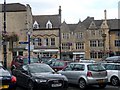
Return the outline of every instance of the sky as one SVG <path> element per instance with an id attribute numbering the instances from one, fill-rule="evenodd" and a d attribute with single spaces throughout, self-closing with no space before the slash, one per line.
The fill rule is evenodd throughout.
<path id="1" fill-rule="evenodd" d="M 17 3 L 26 4 L 24 5 L 29 4 L 31 6 L 32 10 L 32 14 L 35 15 L 51 15 L 58 14 L 59 5 L 60 7 L 61 5 L 62 13 L 62 21 L 66 21 L 66 23 L 75 24 L 73 23 L 78 23 L 80 19 L 82 21 L 88 17 L 88 16 L 93 17 L 96 19 L 94 20 L 99 20 L 104 19 L 104 10 L 107 10 L 107 19 L 113 19 L 118 18 L 119 15 L 118 10 L 118 5 L 119 7 L 118 3 L 120 0 L 6 0 L 6 3 Z M 4 0 L 0 0 L 0 3 L 4 3 Z"/>

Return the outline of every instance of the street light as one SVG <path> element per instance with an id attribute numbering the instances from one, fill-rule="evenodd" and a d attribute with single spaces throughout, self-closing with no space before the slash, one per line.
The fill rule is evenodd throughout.
<path id="1" fill-rule="evenodd" d="M 30 58 L 30 40 L 31 32 L 29 30 L 27 34 L 28 36 L 28 63 L 30 64 L 31 63 Z"/>
<path id="2" fill-rule="evenodd" d="M 61 60 L 61 31 L 59 27 L 59 48 L 60 58 Z"/>
<path id="3" fill-rule="evenodd" d="M 4 0 L 4 30 L 2 34 L 3 42 L 3 48 L 4 60 L 4 67 L 7 68 L 7 47 L 6 49 L 7 45 L 6 40 L 5 41 L 6 31 L 6 0 Z"/>

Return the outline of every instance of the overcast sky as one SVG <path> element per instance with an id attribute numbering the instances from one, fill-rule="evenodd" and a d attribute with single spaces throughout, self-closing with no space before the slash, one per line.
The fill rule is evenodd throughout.
<path id="1" fill-rule="evenodd" d="M 93 17 L 97 20 L 98 19 L 104 19 L 104 11 L 106 8 L 107 12 L 107 18 L 109 19 L 113 19 L 118 18 L 118 4 L 119 0 L 6 0 L 6 3 L 14 3 L 29 4 L 31 6 L 33 15 L 49 15 L 58 14 L 59 5 L 60 7 L 61 5 L 62 13 L 62 21 L 64 21 L 64 20 L 68 23 L 78 23 L 79 20 L 83 21 L 88 16 Z M 4 0 L 0 0 L 0 3 L 4 3 Z"/>

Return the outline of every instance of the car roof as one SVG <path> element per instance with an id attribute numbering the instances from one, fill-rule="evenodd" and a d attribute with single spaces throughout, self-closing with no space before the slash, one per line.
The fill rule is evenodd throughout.
<path id="1" fill-rule="evenodd" d="M 92 63 L 88 62 L 89 63 L 81 62 L 73 62 L 69 64 L 83 64 L 87 65 L 92 64 L 97 64 L 99 63 L 90 62 Z"/>
<path id="2" fill-rule="evenodd" d="M 120 56 L 111 56 L 113 57 L 108 57 L 105 59 L 114 59 L 115 58 L 120 59 Z"/>
<path id="3" fill-rule="evenodd" d="M 109 64 L 120 65 L 120 63 L 101 63 L 104 64 Z"/>
<path id="4" fill-rule="evenodd" d="M 48 65 L 44 63 L 30 63 L 32 64 L 27 64 L 28 66 L 33 65 Z"/>

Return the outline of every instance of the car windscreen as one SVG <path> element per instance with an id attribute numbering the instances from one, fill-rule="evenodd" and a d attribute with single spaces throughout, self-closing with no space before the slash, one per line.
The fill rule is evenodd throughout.
<path id="1" fill-rule="evenodd" d="M 30 58 L 30 62 L 32 63 L 36 63 L 40 61 L 39 60 L 38 58 L 32 58 L 34 57 Z M 28 64 L 28 58 L 23 58 L 23 62 L 24 64 Z"/>
<path id="2" fill-rule="evenodd" d="M 43 73 L 50 72 L 54 72 L 54 71 L 50 66 L 46 65 L 33 65 L 29 66 L 29 69 L 31 73 Z"/>
<path id="3" fill-rule="evenodd" d="M 100 64 L 90 64 L 86 67 L 88 67 L 88 70 L 93 71 L 105 71 L 105 68 Z"/>

